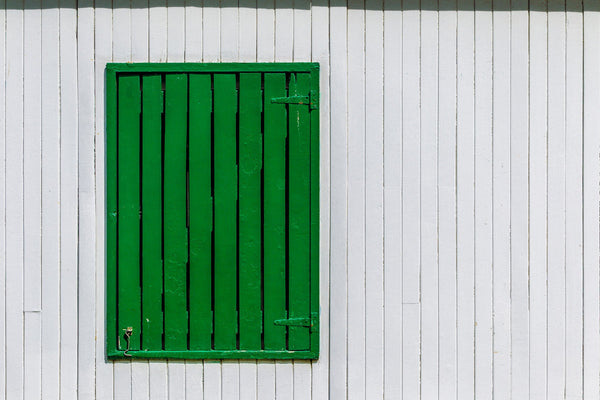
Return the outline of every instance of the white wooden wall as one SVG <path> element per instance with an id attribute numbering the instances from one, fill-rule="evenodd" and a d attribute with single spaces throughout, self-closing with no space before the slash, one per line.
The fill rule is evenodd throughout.
<path id="1" fill-rule="evenodd" d="M 7 399 L 315 399 L 600 399 L 600 0 L 587 0 L 443 0 L 365 0 L 169 0 L 87 0 L 0 0 L 0 154 L 0 328 L 0 393 Z M 321 308 L 321 359 L 317 362 L 190 361 L 106 362 L 104 355 L 104 65 L 110 61 L 197 62 L 242 61 L 316 61 L 321 63 Z"/>

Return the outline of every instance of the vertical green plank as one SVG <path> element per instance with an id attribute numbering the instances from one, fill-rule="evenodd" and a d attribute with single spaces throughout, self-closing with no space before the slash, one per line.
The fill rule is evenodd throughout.
<path id="1" fill-rule="evenodd" d="M 236 117 L 237 107 L 236 76 L 232 74 L 222 74 L 216 73 L 214 77 L 214 160 L 215 266 L 215 307 L 214 348 L 220 350 L 227 350 L 236 349 L 236 341 L 237 319 L 236 313 L 237 291 L 237 210 Z"/>
<path id="2" fill-rule="evenodd" d="M 187 74 L 166 74 L 165 103 L 164 199 L 164 252 L 165 340 L 165 349 L 170 350 L 186 350 L 188 325 L 187 312 L 187 254 L 186 199 L 187 195 L 186 181 L 187 111 Z"/>
<path id="3" fill-rule="evenodd" d="M 310 243 L 310 274 L 311 278 L 310 291 L 310 307 L 311 315 L 317 317 L 316 325 L 311 329 L 310 338 L 310 349 L 314 356 L 318 358 L 319 352 L 319 322 L 318 320 L 320 312 L 319 307 L 319 247 L 319 202 L 320 184 L 319 167 L 320 163 L 319 138 L 319 107 L 311 108 L 310 115 L 311 130 L 310 135 L 310 161 L 311 165 L 310 170 L 310 183 L 311 201 L 310 220 L 311 224 Z M 320 104 L 319 93 L 319 67 L 316 63 L 311 72 L 311 103 Z"/>
<path id="4" fill-rule="evenodd" d="M 308 318 L 310 314 L 310 171 L 310 118 L 308 105 L 289 104 L 289 111 L 289 216 L 289 318 Z M 289 350 L 308 350 L 310 346 L 309 331 L 306 327 L 289 326 Z M 308 95 L 310 88 L 310 75 L 305 73 L 291 74 L 290 87 L 290 95 L 296 95 L 303 96 Z"/>
<path id="5" fill-rule="evenodd" d="M 265 73 L 264 78 L 264 153 L 263 157 L 264 179 L 264 244 L 264 350 L 286 350 L 286 327 L 273 325 L 275 320 L 286 318 L 285 249 L 285 144 L 287 132 L 285 104 L 270 103 L 272 98 L 286 96 L 285 73 Z"/>
<path id="6" fill-rule="evenodd" d="M 190 280 L 189 295 L 190 305 L 190 350 L 211 350 L 212 319 L 211 300 L 212 283 L 211 272 L 212 220 L 211 168 L 211 106 L 212 101 L 211 78 L 210 74 L 190 74 L 189 79 L 189 197 L 190 208 L 189 212 L 190 248 Z"/>
<path id="7" fill-rule="evenodd" d="M 121 348 L 126 348 L 126 342 L 122 334 L 126 328 L 133 328 L 129 346 L 130 350 L 140 350 L 141 316 L 140 312 L 141 300 L 140 275 L 140 191 L 139 187 L 140 175 L 140 118 L 141 104 L 140 77 L 135 75 L 119 76 L 118 101 L 118 238 L 118 329 L 121 336 Z"/>
<path id="8" fill-rule="evenodd" d="M 107 352 L 112 352 L 116 350 L 118 333 L 117 328 L 117 249 L 117 114 L 117 83 L 115 70 L 106 69 L 106 113 L 107 117 L 106 132 L 106 203 L 107 209 L 106 220 L 107 278 L 106 323 L 106 342 Z"/>
<path id="9" fill-rule="evenodd" d="M 162 187 L 162 121 L 163 103 L 161 75 L 149 75 L 142 78 L 143 89 L 142 94 L 142 222 L 142 325 L 143 332 L 142 345 L 143 350 L 162 350 L 163 321 L 162 308 L 163 275 L 162 262 L 162 199 L 161 195 Z"/>
<path id="10" fill-rule="evenodd" d="M 260 302 L 261 276 L 261 180 L 262 154 L 261 111 L 261 74 L 240 74 L 239 157 L 239 293 L 240 348 L 246 350 L 261 350 L 261 306 Z"/>

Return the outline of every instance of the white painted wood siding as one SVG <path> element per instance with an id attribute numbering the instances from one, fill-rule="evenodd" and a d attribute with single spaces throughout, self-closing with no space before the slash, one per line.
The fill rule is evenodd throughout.
<path id="1" fill-rule="evenodd" d="M 314 399 L 600 399 L 600 1 L 563 0 L 328 0 L 0 0 L 0 258 L 0 399 L 240 399 L 251 400 Z M 104 215 L 105 211 L 104 66 L 108 62 L 314 61 L 321 63 L 321 356 L 319 361 L 167 361 L 106 362 L 104 344 Z"/>

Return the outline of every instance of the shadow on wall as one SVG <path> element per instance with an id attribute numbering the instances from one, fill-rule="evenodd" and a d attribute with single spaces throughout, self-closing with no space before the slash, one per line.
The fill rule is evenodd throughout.
<path id="1" fill-rule="evenodd" d="M 289 0 L 95 0 L 5 0 L 6 9 L 41 9 L 64 8 L 133 8 L 174 7 L 189 7 L 220 8 L 231 7 L 273 9 L 309 9 L 313 7 L 346 7 L 354 9 L 385 10 L 396 11 L 409 10 L 470 11 L 490 11 L 493 7 L 493 11 L 525 10 L 547 12 L 582 11 L 600 11 L 600 1 L 596 0 L 453 0 Z"/>

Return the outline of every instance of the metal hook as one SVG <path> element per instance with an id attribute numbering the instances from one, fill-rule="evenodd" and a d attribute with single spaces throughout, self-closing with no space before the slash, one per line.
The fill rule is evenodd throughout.
<path id="1" fill-rule="evenodd" d="M 123 355 L 129 357 L 131 357 L 131 355 L 127 354 L 129 352 L 130 348 L 130 337 L 131 337 L 133 332 L 133 328 L 131 327 L 127 327 L 126 329 L 122 329 L 126 332 L 125 333 L 124 335 L 127 343 L 127 347 Z"/>

